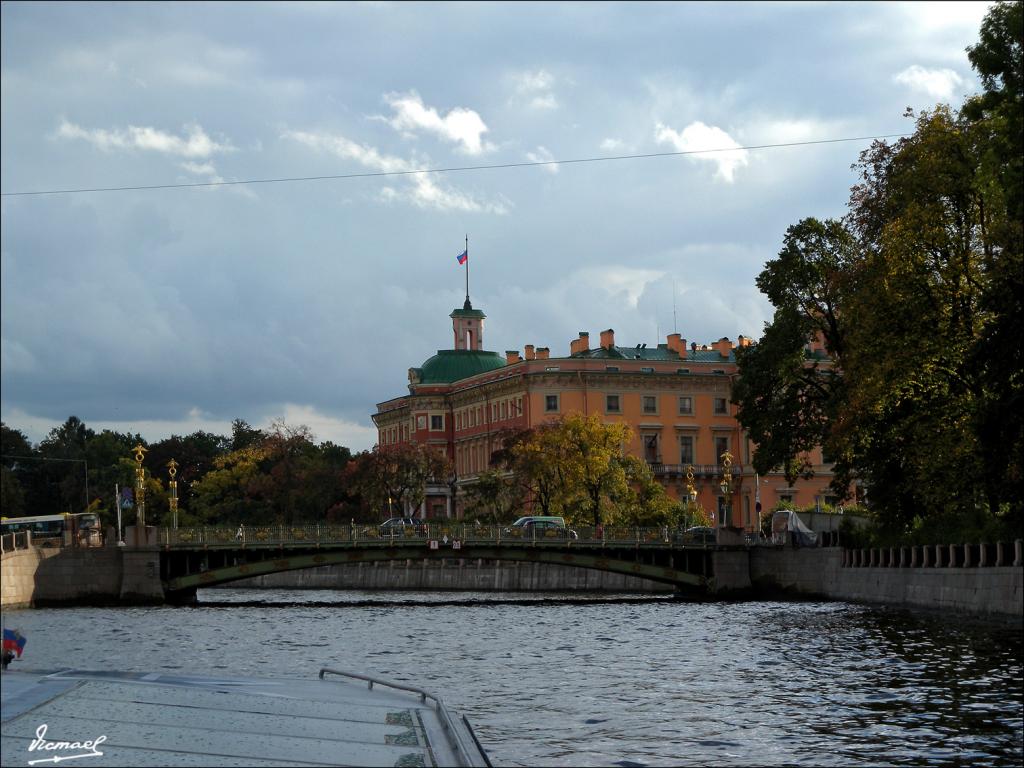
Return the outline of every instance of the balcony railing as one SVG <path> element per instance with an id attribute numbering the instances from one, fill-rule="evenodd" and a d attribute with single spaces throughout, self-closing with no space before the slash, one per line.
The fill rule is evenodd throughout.
<path id="1" fill-rule="evenodd" d="M 671 476 L 680 476 L 685 477 L 688 469 L 692 465 L 695 477 L 722 477 L 725 466 L 718 464 L 704 465 L 692 464 L 666 464 L 659 462 L 648 462 L 653 474 L 658 477 Z M 744 474 L 744 467 L 740 464 L 731 464 L 730 469 L 731 475 L 736 476 Z"/>

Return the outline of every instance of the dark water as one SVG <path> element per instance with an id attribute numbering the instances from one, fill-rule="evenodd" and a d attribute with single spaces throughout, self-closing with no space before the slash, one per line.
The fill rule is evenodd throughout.
<path id="1" fill-rule="evenodd" d="M 197 608 L 51 609 L 5 612 L 5 625 L 21 627 L 29 641 L 19 669 L 77 668 L 314 676 L 322 666 L 360 672 L 429 689 L 469 718 L 496 766 L 603 765 L 798 765 L 857 766 L 914 765 L 1021 765 L 1024 734 L 1021 628 L 896 610 L 837 603 L 791 602 L 683 603 L 660 597 L 567 599 L 557 595 L 300 591 L 207 590 Z"/>

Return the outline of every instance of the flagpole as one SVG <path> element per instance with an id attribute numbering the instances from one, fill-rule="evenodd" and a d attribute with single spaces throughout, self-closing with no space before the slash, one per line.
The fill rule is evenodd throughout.
<path id="1" fill-rule="evenodd" d="M 468 233 L 467 233 L 465 241 L 466 265 L 466 301 L 469 302 L 468 276 L 469 269 L 468 262 Z"/>

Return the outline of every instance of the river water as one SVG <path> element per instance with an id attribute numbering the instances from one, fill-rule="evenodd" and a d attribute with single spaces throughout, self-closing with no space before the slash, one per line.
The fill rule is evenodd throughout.
<path id="1" fill-rule="evenodd" d="M 650 595 L 569 598 L 556 594 L 312 591 L 218 589 L 200 591 L 198 607 L 37 609 L 5 612 L 4 625 L 21 629 L 29 641 L 16 670 L 75 668 L 311 677 L 326 666 L 420 686 L 442 697 L 450 708 L 466 715 L 496 766 L 826 765 L 831 766 L 941 765 L 1020 765 L 1024 754 L 1024 689 L 1021 627 L 837 602 L 682 602 Z"/>

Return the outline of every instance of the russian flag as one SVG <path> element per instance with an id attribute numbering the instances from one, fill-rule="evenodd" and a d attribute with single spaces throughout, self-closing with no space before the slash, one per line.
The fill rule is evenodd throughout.
<path id="1" fill-rule="evenodd" d="M 20 659 L 27 639 L 18 631 L 4 628 L 2 646 L 4 651 L 14 651 Z"/>
<path id="2" fill-rule="evenodd" d="M 457 260 L 460 265 L 466 263 L 468 259 L 468 250 L 466 250 L 457 256 Z"/>

